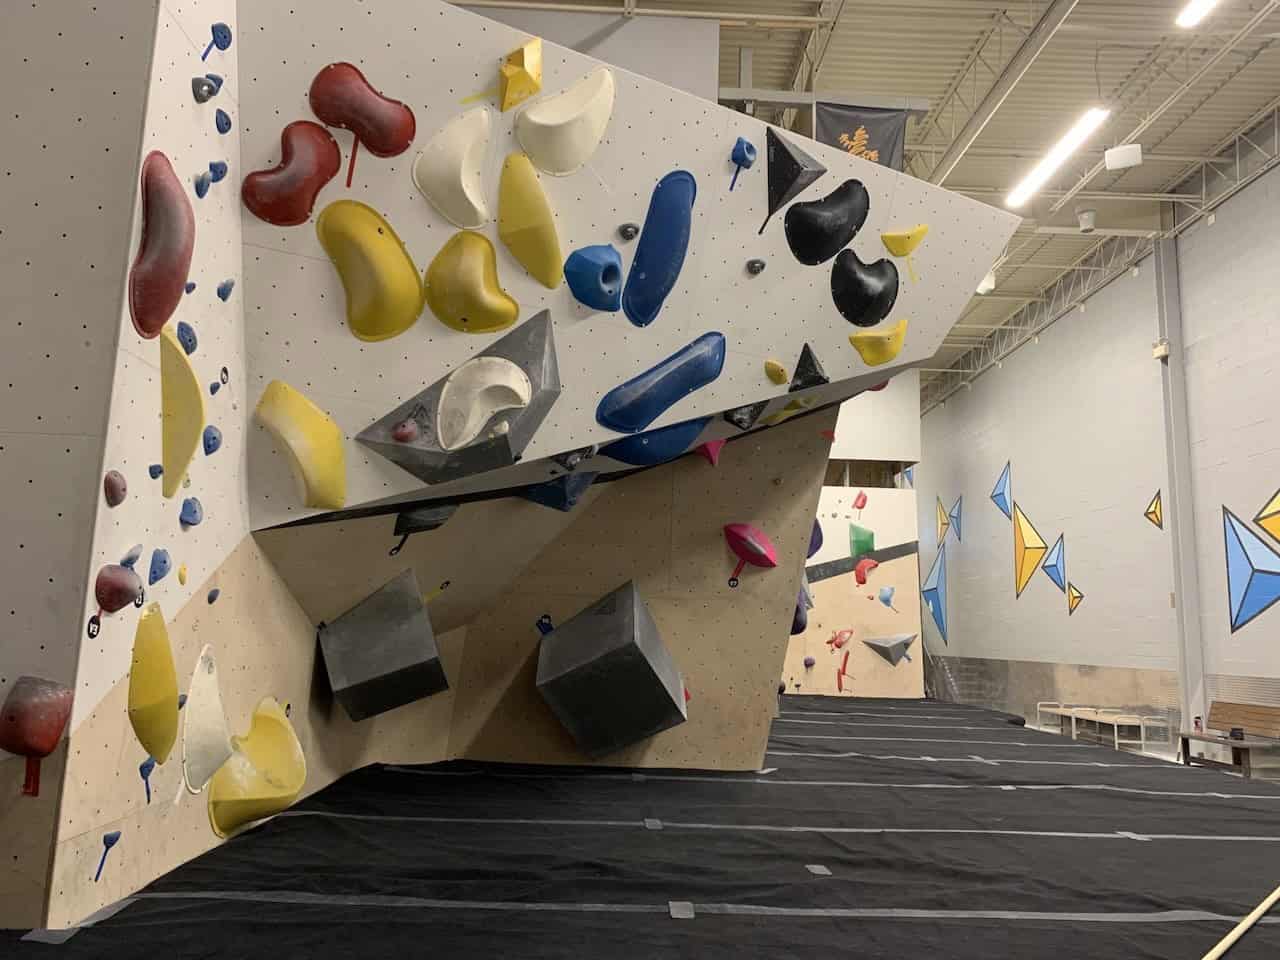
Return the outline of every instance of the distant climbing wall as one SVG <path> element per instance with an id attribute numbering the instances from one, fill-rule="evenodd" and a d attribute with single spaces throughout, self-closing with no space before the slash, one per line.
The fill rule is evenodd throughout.
<path id="1" fill-rule="evenodd" d="M 822 532 L 821 545 L 805 563 L 813 605 L 792 628 L 781 676 L 789 693 L 911 698 L 923 696 L 923 651 L 920 645 L 921 617 L 915 492 L 909 489 L 822 487 L 816 520 Z"/>

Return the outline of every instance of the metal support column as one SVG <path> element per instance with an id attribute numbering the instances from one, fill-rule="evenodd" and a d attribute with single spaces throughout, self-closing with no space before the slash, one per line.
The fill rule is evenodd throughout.
<path id="1" fill-rule="evenodd" d="M 1201 630 L 1197 557 L 1186 397 L 1179 269 L 1176 237 L 1157 239 L 1154 249 L 1157 301 L 1157 343 L 1167 344 L 1168 356 L 1160 361 L 1167 470 L 1167 483 L 1163 495 L 1163 519 L 1170 538 L 1175 610 L 1179 649 L 1179 680 L 1183 729 L 1190 729 L 1195 716 L 1205 716 L 1204 652 Z"/>

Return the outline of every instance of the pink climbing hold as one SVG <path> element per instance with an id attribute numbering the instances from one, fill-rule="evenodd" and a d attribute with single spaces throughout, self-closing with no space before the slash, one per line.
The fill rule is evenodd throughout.
<path id="1" fill-rule="evenodd" d="M 419 438 L 420 430 L 419 426 L 416 420 L 411 417 L 394 425 L 391 432 L 392 439 L 400 443 L 410 443 L 415 441 Z"/>
<path id="2" fill-rule="evenodd" d="M 732 523 L 724 526 L 724 535 L 729 548 L 739 559 L 729 581 L 729 587 L 737 587 L 739 574 L 747 563 L 757 567 L 770 568 L 777 566 L 777 556 L 775 547 L 767 536 L 757 528 L 747 523 Z"/>
<path id="3" fill-rule="evenodd" d="M 868 392 L 878 392 L 884 390 L 888 385 L 889 381 L 887 380 L 868 388 Z"/>
<path id="4" fill-rule="evenodd" d="M 860 490 L 853 501 L 853 508 L 860 511 L 866 507 L 868 500 L 867 494 L 864 491 Z"/>
<path id="5" fill-rule="evenodd" d="M 131 568 L 116 564 L 109 564 L 103 566 L 98 572 L 95 584 L 95 599 L 102 611 L 109 614 L 117 612 L 136 600 L 142 589 L 142 583 L 137 573 Z"/>
<path id="6" fill-rule="evenodd" d="M 727 441 L 723 438 L 718 440 L 711 440 L 699 445 L 696 449 L 713 467 L 718 466 L 718 462 L 720 454 Z"/>
<path id="7" fill-rule="evenodd" d="M 40 761 L 57 747 L 71 712 L 73 692 L 69 687 L 51 680 L 29 676 L 20 676 L 14 684 L 0 709 L 0 750 L 26 757 L 26 771 L 22 794 L 38 797 L 40 780 Z"/>
<path id="8" fill-rule="evenodd" d="M 833 651 L 841 649 L 847 645 L 852 638 L 854 631 L 851 629 L 847 629 L 833 632 L 831 638 L 827 641 L 827 645 L 831 647 Z"/>

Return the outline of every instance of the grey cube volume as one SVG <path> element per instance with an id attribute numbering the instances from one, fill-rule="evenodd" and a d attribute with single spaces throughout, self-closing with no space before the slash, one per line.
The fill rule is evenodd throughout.
<path id="1" fill-rule="evenodd" d="M 539 692 L 584 753 L 593 758 L 610 754 L 687 720 L 683 681 L 679 670 L 663 644 L 654 621 L 634 583 L 629 581 L 542 638 L 539 654 L 536 684 Z"/>
<path id="2" fill-rule="evenodd" d="M 321 650 L 332 691 L 353 721 L 359 721 L 447 689 L 448 685 L 428 614 L 413 569 L 404 571 L 319 631 Z"/>

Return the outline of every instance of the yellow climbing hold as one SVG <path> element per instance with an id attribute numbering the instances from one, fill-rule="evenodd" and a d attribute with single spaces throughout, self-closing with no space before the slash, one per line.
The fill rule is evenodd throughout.
<path id="1" fill-rule="evenodd" d="M 371 207 L 354 200 L 338 200 L 325 207 L 316 222 L 317 236 L 341 278 L 347 301 L 347 323 L 354 336 L 365 341 L 380 341 L 396 336 L 411 327 L 421 312 L 423 304 L 423 289 L 416 267 L 400 239 L 387 221 Z"/>
<path id="2" fill-rule="evenodd" d="M 135 734 L 144 750 L 161 765 L 166 761 L 176 740 L 179 714 L 177 677 L 167 630 L 159 604 L 152 602 L 143 611 L 136 628 L 128 686 L 128 715 Z"/>
<path id="3" fill-rule="evenodd" d="M 427 302 L 432 312 L 441 322 L 454 329 L 471 333 L 489 333 L 504 329 L 515 323 L 519 312 L 518 304 L 499 286 L 495 250 L 488 237 L 472 231 L 460 231 L 450 238 L 436 255 L 426 271 Z"/>
<path id="4" fill-rule="evenodd" d="M 188 573 L 187 565 L 184 563 L 179 566 L 177 574 L 180 585 L 184 585 L 187 583 Z"/>
<path id="5" fill-rule="evenodd" d="M 849 340 L 867 366 L 877 366 L 891 361 L 898 356 L 904 346 L 908 323 L 905 318 L 892 326 L 856 333 L 849 336 Z"/>
<path id="6" fill-rule="evenodd" d="M 277 813 L 291 805 L 302 791 L 306 778 L 306 764 L 301 745 L 284 711 L 273 697 L 264 697 L 255 708 L 248 734 L 231 738 L 232 754 L 210 779 L 208 790 L 208 810 L 211 827 L 219 837 L 225 837 L 241 826 Z"/>
<path id="7" fill-rule="evenodd" d="M 542 40 L 536 36 L 508 55 L 499 69 L 500 110 L 504 112 L 522 103 L 542 90 Z"/>
<path id="8" fill-rule="evenodd" d="M 186 353 L 169 326 L 164 326 L 159 337 L 161 384 L 162 434 L 162 495 L 167 498 L 174 496 L 179 489 L 201 439 L 204 423 L 203 392 Z"/>
<path id="9" fill-rule="evenodd" d="M 792 400 L 783 408 L 770 416 L 763 418 L 762 423 L 769 426 L 777 425 L 802 412 L 813 405 L 814 399 L 810 398 L 796 398 Z"/>
<path id="10" fill-rule="evenodd" d="M 785 369 L 782 364 L 775 360 L 771 359 L 767 359 L 764 365 L 765 373 L 769 380 L 775 384 L 781 385 L 787 383 L 788 377 Z"/>
<path id="11" fill-rule="evenodd" d="M 339 509 L 345 504 L 345 457 L 342 431 L 334 421 L 303 394 L 283 381 L 276 380 L 267 385 L 255 409 L 255 416 L 259 423 L 271 432 L 289 456 L 294 477 L 305 506 L 324 509 Z"/>
<path id="12" fill-rule="evenodd" d="M 521 263 L 535 279 L 550 289 L 556 288 L 563 280 L 563 258 L 550 205 L 533 165 L 524 153 L 512 153 L 504 163 L 499 188 L 498 227 L 499 237 L 517 261 Z"/>
<path id="13" fill-rule="evenodd" d="M 1036 571 L 1047 551 L 1047 545 L 1015 501 L 1013 505 L 1014 549 L 1016 594 L 1019 596 Z"/>
<path id="14" fill-rule="evenodd" d="M 927 235 L 929 228 L 927 224 L 919 224 L 909 229 L 901 231 L 888 231 L 881 234 L 882 242 L 892 256 L 906 258 L 912 282 L 918 281 L 911 256 Z"/>

